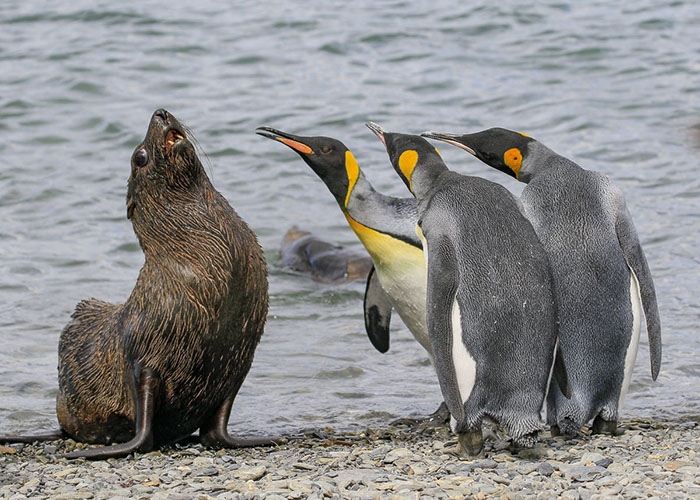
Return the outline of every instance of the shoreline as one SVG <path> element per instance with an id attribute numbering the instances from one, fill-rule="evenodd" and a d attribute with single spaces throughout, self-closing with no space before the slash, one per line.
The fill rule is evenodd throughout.
<path id="1" fill-rule="evenodd" d="M 537 447 L 510 451 L 509 443 L 485 426 L 486 443 L 484 456 L 470 460 L 461 460 L 444 452 L 457 442 L 447 428 L 428 428 L 397 426 L 359 431 L 335 431 L 329 428 L 307 433 L 303 440 L 291 440 L 275 448 L 205 450 L 201 445 L 176 446 L 123 458 L 104 461 L 67 460 L 53 456 L 76 447 L 71 440 L 25 445 L 0 445 L 0 498 L 14 500 L 26 498 L 78 499 L 127 498 L 179 499 L 238 498 L 303 499 L 344 498 L 361 499 L 384 498 L 489 498 L 510 499 L 529 498 L 548 499 L 647 498 L 700 498 L 700 423 L 692 420 L 667 422 L 642 419 L 622 419 L 621 426 L 625 431 L 622 436 L 584 435 L 574 438 L 551 437 L 549 431 L 543 431 Z"/>

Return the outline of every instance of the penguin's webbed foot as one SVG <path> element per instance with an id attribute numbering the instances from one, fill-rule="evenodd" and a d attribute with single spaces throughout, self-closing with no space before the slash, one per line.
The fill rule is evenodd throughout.
<path id="1" fill-rule="evenodd" d="M 513 445 L 517 448 L 533 448 L 537 443 L 539 434 L 539 430 L 536 430 L 513 439 Z"/>
<path id="2" fill-rule="evenodd" d="M 424 417 L 420 417 L 412 418 L 408 417 L 396 419 L 389 424 L 393 426 L 399 426 L 403 425 L 412 427 L 416 426 L 422 429 L 429 428 L 435 428 L 448 427 L 450 420 L 450 413 L 445 402 L 442 402 L 438 408 L 431 414 Z"/>
<path id="3" fill-rule="evenodd" d="M 466 432 L 458 434 L 458 443 L 456 447 L 445 449 L 446 453 L 455 455 L 463 459 L 467 459 L 474 458 L 482 454 L 484 447 L 484 441 L 481 429 L 478 430 Z"/>
<path id="4" fill-rule="evenodd" d="M 622 435 L 625 431 L 619 428 L 618 427 L 618 420 L 605 420 L 599 415 L 595 417 L 595 418 L 591 427 L 592 434 L 608 434 L 614 436 Z"/>

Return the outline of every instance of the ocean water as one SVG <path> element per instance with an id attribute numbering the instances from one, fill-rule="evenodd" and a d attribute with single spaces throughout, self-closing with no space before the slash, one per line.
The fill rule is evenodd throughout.
<path id="1" fill-rule="evenodd" d="M 598 1 L 498 2 L 323 2 L 237 3 L 235 8 L 208 1 L 187 3 L 78 1 L 67 3 L 9 0 L 0 2 L 0 431 L 13 432 L 55 428 L 57 340 L 77 301 L 91 297 L 122 303 L 131 291 L 144 258 L 126 215 L 125 198 L 131 152 L 143 138 L 152 111 L 163 106 L 193 129 L 204 152 L 211 180 L 257 233 L 269 261 L 271 306 L 267 326 L 250 373 L 235 402 L 230 422 L 231 432 L 277 433 L 312 427 L 360 428 L 433 411 L 442 399 L 427 357 L 398 318 L 393 321 L 391 350 L 386 354 L 376 353 L 365 336 L 362 315 L 363 282 L 328 286 L 278 268 L 280 240 L 287 228 L 295 224 L 331 241 L 361 249 L 325 186 L 290 149 L 253 134 L 256 127 L 265 125 L 304 135 L 325 135 L 344 140 L 377 190 L 397 196 L 409 195 L 389 164 L 382 146 L 363 123 L 370 119 L 390 130 L 417 133 L 428 129 L 467 133 L 496 125 L 526 132 L 587 168 L 606 172 L 625 193 L 655 280 L 663 328 L 664 360 L 658 381 L 651 381 L 646 338 L 642 343 L 623 416 L 674 420 L 700 417 L 700 307 L 696 298 L 700 281 L 700 185 L 697 159 L 700 153 L 700 6 L 697 2 L 640 0 L 633 7 Z M 452 169 L 498 181 L 518 195 L 523 186 L 446 144 L 439 149 Z"/>

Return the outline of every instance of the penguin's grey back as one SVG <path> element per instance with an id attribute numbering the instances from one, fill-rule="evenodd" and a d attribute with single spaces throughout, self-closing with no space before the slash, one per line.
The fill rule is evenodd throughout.
<path id="1" fill-rule="evenodd" d="M 557 156 L 550 160 L 546 170 L 537 173 L 524 190 L 521 198 L 527 214 L 550 258 L 557 288 L 556 292 L 559 305 L 560 334 L 572 385 L 591 387 L 586 393 L 575 391 L 574 398 L 589 400 L 580 402 L 583 407 L 590 407 L 592 414 L 583 417 L 584 421 L 595 416 L 604 400 L 617 399 L 619 390 L 624 372 L 625 351 L 629 340 L 633 318 L 629 301 L 619 299 L 630 295 L 630 272 L 620 247 L 615 229 L 616 215 L 622 194 L 605 175 L 583 169 L 565 158 Z M 587 366 L 586 370 L 577 370 L 577 366 Z"/>
<path id="2" fill-rule="evenodd" d="M 510 192 L 501 186 L 483 179 L 446 171 L 432 191 L 419 205 L 423 233 L 440 231 L 453 242 L 460 279 L 456 297 L 460 310 L 462 324 L 466 329 L 463 339 L 477 364 L 476 371 L 482 382 L 476 383 L 466 406 L 485 407 L 487 413 L 508 427 L 509 422 L 520 422 L 525 408 L 537 413 L 542 402 L 549 374 L 556 337 L 556 309 L 553 292 L 553 280 L 546 255 L 531 225 L 524 216 L 519 203 Z M 430 248 L 429 254 L 440 249 Z"/>

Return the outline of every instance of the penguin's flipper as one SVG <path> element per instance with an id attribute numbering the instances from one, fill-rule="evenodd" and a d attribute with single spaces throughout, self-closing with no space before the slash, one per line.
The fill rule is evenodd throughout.
<path id="1" fill-rule="evenodd" d="M 368 274 L 366 289 L 364 299 L 364 314 L 365 326 L 367 334 L 371 343 L 379 352 L 384 353 L 389 350 L 390 336 L 389 330 L 392 310 L 392 304 L 388 295 L 380 284 L 374 265 Z"/>
<path id="2" fill-rule="evenodd" d="M 623 199 L 622 204 L 618 210 L 615 227 L 618 240 L 626 262 L 638 280 L 641 298 L 646 321 L 650 354 L 652 379 L 656 380 L 660 369 L 662 349 L 660 319 L 653 280 L 634 225 Z"/>
<path id="3" fill-rule="evenodd" d="M 557 347 L 555 352 L 554 361 L 553 375 L 561 392 L 567 399 L 571 399 L 571 388 L 567 372 L 565 365 L 560 343 L 557 341 Z"/>
<path id="4" fill-rule="evenodd" d="M 463 422 L 465 417 L 464 402 L 460 393 L 459 380 L 453 356 L 453 344 L 456 337 L 460 343 L 462 338 L 461 324 L 453 325 L 453 320 L 456 297 L 460 276 L 455 249 L 450 239 L 446 235 L 430 240 L 423 238 L 423 247 L 427 257 L 427 291 L 426 316 L 429 335 L 437 374 L 444 400 L 452 416 L 459 424 Z"/>

